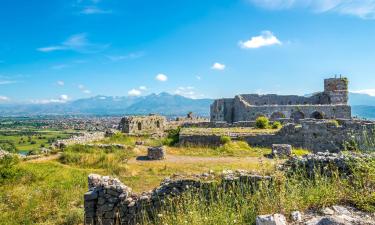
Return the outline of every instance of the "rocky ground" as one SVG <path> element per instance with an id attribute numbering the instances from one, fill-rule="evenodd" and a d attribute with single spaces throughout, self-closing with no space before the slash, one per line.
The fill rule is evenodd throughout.
<path id="1" fill-rule="evenodd" d="M 290 224 L 295 225 L 299 224 L 310 225 L 375 225 L 375 214 L 367 213 L 360 211 L 352 207 L 335 205 L 334 206 L 325 208 L 317 211 L 313 211 L 313 210 L 302 213 L 298 211 L 292 212 L 289 218 L 290 223 L 288 223 L 286 218 L 283 214 L 266 215 L 258 216 L 256 222 L 257 225 L 285 225 Z"/>

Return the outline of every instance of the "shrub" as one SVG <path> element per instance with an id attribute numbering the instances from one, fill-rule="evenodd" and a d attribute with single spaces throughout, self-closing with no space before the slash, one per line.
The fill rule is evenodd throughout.
<path id="1" fill-rule="evenodd" d="M 180 128 L 176 128 L 178 129 L 172 129 L 167 131 L 168 135 L 167 134 L 167 138 L 164 139 L 163 142 L 164 145 L 172 146 L 178 143 L 179 142 L 179 138 Z"/>
<path id="2" fill-rule="evenodd" d="M 330 120 L 329 123 L 330 124 L 333 126 L 338 127 L 340 126 L 339 122 L 336 120 Z"/>
<path id="3" fill-rule="evenodd" d="M 231 137 L 227 136 L 221 136 L 220 139 L 220 143 L 223 144 L 223 145 L 231 142 Z"/>
<path id="4" fill-rule="evenodd" d="M 273 121 L 272 128 L 273 129 L 279 129 L 283 126 L 282 125 L 279 121 L 275 121 L 274 123 Z"/>
<path id="5" fill-rule="evenodd" d="M 13 153 L 17 152 L 17 149 L 14 143 L 10 141 L 4 141 L 0 142 L 0 149 L 1 149 L 5 151 Z"/>
<path id="6" fill-rule="evenodd" d="M 9 155 L 7 155 L 0 159 L 0 183 L 4 182 L 7 180 L 11 180 L 21 176 L 22 174 L 22 170 L 21 170 L 15 166 L 19 163 L 19 158 L 15 156 Z"/>
<path id="7" fill-rule="evenodd" d="M 265 128 L 269 127 L 269 120 L 268 118 L 264 116 L 261 116 L 257 118 L 256 121 L 255 126 L 260 129 L 267 129 Z"/>

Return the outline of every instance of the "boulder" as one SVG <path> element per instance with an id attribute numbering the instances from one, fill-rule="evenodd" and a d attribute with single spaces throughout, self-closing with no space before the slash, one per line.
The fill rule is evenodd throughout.
<path id="1" fill-rule="evenodd" d="M 166 154 L 165 151 L 164 147 L 149 147 L 148 150 L 148 154 L 147 156 L 149 160 L 160 160 L 165 159 Z"/>
<path id="2" fill-rule="evenodd" d="M 292 153 L 292 146 L 287 144 L 273 144 L 272 147 L 272 156 L 275 157 L 290 157 Z"/>
<path id="3" fill-rule="evenodd" d="M 271 215 L 261 215 L 256 217 L 256 225 L 287 225 L 286 219 L 284 215 L 280 214 L 275 214 Z"/>

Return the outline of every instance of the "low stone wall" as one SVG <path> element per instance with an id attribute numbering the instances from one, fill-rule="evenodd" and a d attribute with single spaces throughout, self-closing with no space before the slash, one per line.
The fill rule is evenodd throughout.
<path id="1" fill-rule="evenodd" d="M 318 173 L 330 176 L 332 172 L 332 168 L 334 167 L 340 175 L 349 175 L 353 173 L 352 167 L 354 163 L 363 162 L 375 162 L 375 153 L 369 154 L 348 153 L 346 154 L 338 153 L 321 152 L 314 154 L 309 154 L 302 157 L 295 157 L 291 158 L 285 162 L 282 166 L 282 170 L 289 172 L 300 171 L 305 171 L 309 176 L 313 176 Z"/>
<path id="2" fill-rule="evenodd" d="M 74 136 L 72 138 L 61 140 L 57 140 L 52 146 L 56 148 L 62 148 L 69 145 L 78 144 L 86 144 L 91 142 L 100 140 L 104 138 L 105 136 L 105 132 L 94 132 L 92 133 L 86 132 L 82 134 Z"/>
<path id="3" fill-rule="evenodd" d="M 160 186 L 151 191 L 140 194 L 133 193 L 132 189 L 121 183 L 118 179 L 109 177 L 92 174 L 88 176 L 89 190 L 84 196 L 85 216 L 85 225 L 111 225 L 115 224 L 134 225 L 141 221 L 140 217 L 145 213 L 153 212 L 166 203 L 166 198 L 172 198 L 180 195 L 187 191 L 208 190 L 214 185 L 220 185 L 220 187 L 225 188 L 229 185 L 243 185 L 254 190 L 259 186 L 260 182 L 269 182 L 272 178 L 268 176 L 263 176 L 253 175 L 246 171 L 225 171 L 222 175 L 218 176 L 208 173 L 186 178 L 176 178 L 172 179 L 168 178 L 163 181 Z"/>
<path id="4" fill-rule="evenodd" d="M 301 121 L 301 124 L 286 124 L 279 132 L 272 134 L 252 134 L 233 136 L 233 140 L 239 139 L 248 142 L 251 146 L 270 147 L 274 144 L 289 144 L 295 147 L 307 149 L 316 152 L 323 152 L 327 151 L 334 152 L 339 152 L 347 148 L 355 148 L 359 150 L 375 151 L 375 122 L 371 121 L 357 120 L 338 120 L 338 125 L 336 121 L 328 120 L 319 120 L 307 119 Z M 180 144 L 185 145 L 194 145 L 215 146 L 220 145 L 220 136 L 211 135 L 193 134 L 188 135 L 180 135 Z"/>

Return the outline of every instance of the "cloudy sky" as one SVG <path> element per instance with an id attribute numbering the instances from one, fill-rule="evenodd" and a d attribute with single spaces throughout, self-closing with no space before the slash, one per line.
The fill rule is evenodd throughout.
<path id="1" fill-rule="evenodd" d="M 59 102 L 99 95 L 124 96 L 136 96 L 165 91 L 195 98 L 229 97 L 241 93 L 252 93 L 303 94 L 322 90 L 322 79 L 341 74 L 349 77 L 351 91 L 375 94 L 375 0 L 219 0 L 213 1 L 191 0 L 36 0 L 0 0 L 0 103 L 19 102 L 31 102 L 38 103 Z"/>

